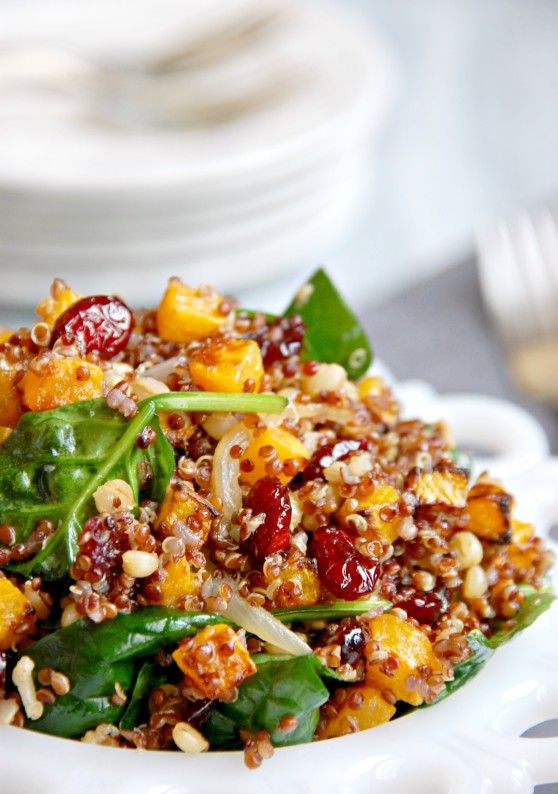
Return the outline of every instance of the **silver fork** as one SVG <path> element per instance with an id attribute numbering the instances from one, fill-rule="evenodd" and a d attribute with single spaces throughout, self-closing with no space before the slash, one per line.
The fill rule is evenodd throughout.
<path id="1" fill-rule="evenodd" d="M 558 217 L 551 208 L 543 208 L 533 213 L 522 212 L 509 220 L 500 219 L 493 228 L 479 235 L 477 241 L 477 261 L 482 292 L 487 309 L 509 350 L 511 369 L 519 383 L 536 397 L 558 405 Z"/>

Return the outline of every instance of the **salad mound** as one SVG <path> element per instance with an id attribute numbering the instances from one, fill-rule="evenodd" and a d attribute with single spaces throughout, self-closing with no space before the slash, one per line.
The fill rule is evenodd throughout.
<path id="1" fill-rule="evenodd" d="M 132 312 L 122 299 L 105 295 L 81 297 L 58 279 L 38 306 L 35 326 L 0 335 L 0 723 L 100 744 L 187 752 L 243 748 L 247 765 L 255 768 L 279 746 L 330 738 L 366 729 L 442 699 L 470 679 L 496 648 L 530 623 L 553 602 L 544 580 L 554 558 L 530 525 L 515 516 L 513 495 L 486 473 L 471 482 L 469 458 L 457 449 L 447 426 L 402 418 L 391 387 L 369 369 L 373 354 L 362 327 L 321 269 L 303 286 L 282 317 L 245 309 L 208 286 L 194 288 L 172 278 L 156 310 Z"/>

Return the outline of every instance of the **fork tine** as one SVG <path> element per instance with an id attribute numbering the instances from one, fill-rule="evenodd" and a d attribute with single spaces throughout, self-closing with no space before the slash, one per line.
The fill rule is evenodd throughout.
<path id="1" fill-rule="evenodd" d="M 544 208 L 538 217 L 537 227 L 538 231 L 538 237 L 540 244 L 543 258 L 548 271 L 553 299 L 555 315 L 555 322 L 558 326 L 558 225 L 554 214 L 550 209 Z"/>
<path id="2" fill-rule="evenodd" d="M 486 306 L 504 339 L 511 344 L 517 337 L 517 315 L 524 311 L 521 279 L 516 267 L 509 231 L 503 219 L 499 219 L 494 227 L 478 236 L 477 241 L 478 256 L 477 261 L 482 291 Z"/>
<path id="3" fill-rule="evenodd" d="M 537 220 L 532 218 L 528 213 L 521 213 L 516 220 L 510 230 L 514 240 L 516 253 L 516 260 L 522 276 L 526 295 L 530 304 L 534 331 L 534 335 L 550 335 L 556 328 L 556 322 L 558 315 L 554 297 L 554 285 L 543 252 Z"/>

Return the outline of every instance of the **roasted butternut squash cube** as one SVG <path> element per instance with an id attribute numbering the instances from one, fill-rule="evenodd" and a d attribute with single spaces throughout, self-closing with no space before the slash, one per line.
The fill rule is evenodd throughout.
<path id="1" fill-rule="evenodd" d="M 321 589 L 319 577 L 312 567 L 305 561 L 293 562 L 280 569 L 277 577 L 272 579 L 273 599 L 276 606 L 280 608 L 290 608 L 314 605 L 319 601 Z"/>
<path id="2" fill-rule="evenodd" d="M 393 426 L 397 420 L 399 413 L 399 406 L 389 386 L 385 383 L 383 379 L 377 376 L 367 376 L 360 380 L 357 385 L 358 393 L 360 399 L 367 407 L 375 420 L 383 423 L 389 427 Z"/>
<path id="3" fill-rule="evenodd" d="M 23 393 L 23 401 L 26 407 L 37 412 L 56 408 L 68 404 L 90 399 L 101 397 L 102 393 L 103 372 L 100 367 L 78 358 L 53 358 L 39 372 L 29 369 L 21 380 L 19 385 Z"/>
<path id="4" fill-rule="evenodd" d="M 202 287 L 198 288 L 189 287 L 176 278 L 171 278 L 158 308 L 156 318 L 158 333 L 160 337 L 166 340 L 181 343 L 185 343 L 205 338 L 219 329 L 227 318 L 220 310 L 223 301 L 223 297 L 209 288 Z"/>
<path id="5" fill-rule="evenodd" d="M 21 393 L 17 387 L 16 382 L 19 374 L 17 370 L 12 367 L 7 369 L 0 369 L 0 425 L 7 427 L 15 427 L 22 413 L 21 397 Z"/>
<path id="6" fill-rule="evenodd" d="M 245 386 L 250 386 L 249 391 L 256 392 L 260 390 L 264 369 L 259 345 L 254 340 L 234 339 L 213 339 L 191 353 L 189 361 L 189 369 L 192 380 L 198 386 L 207 391 L 226 392 L 242 392 L 246 390 Z"/>
<path id="7" fill-rule="evenodd" d="M 520 521 L 516 519 L 512 519 L 511 526 L 513 544 L 523 544 L 528 542 L 535 534 L 535 528 L 532 524 Z"/>
<path id="8" fill-rule="evenodd" d="M 32 609 L 27 599 L 21 591 L 7 578 L 0 578 L 0 651 L 9 649 L 16 638 L 15 630 L 22 621 L 24 617 L 32 613 Z"/>
<path id="9" fill-rule="evenodd" d="M 171 535 L 175 522 L 182 522 L 191 534 L 199 536 L 199 543 L 193 544 L 200 548 L 205 542 L 209 533 L 213 516 L 211 510 L 204 502 L 192 495 L 192 492 L 180 487 L 177 483 L 171 483 L 160 506 L 156 522 L 156 527 L 167 535 Z"/>
<path id="10" fill-rule="evenodd" d="M 283 463 L 288 460 L 296 461 L 301 471 L 310 458 L 310 453 L 298 438 L 283 428 L 274 426 L 269 426 L 265 428 L 258 428 L 252 433 L 252 437 L 241 458 L 241 464 L 240 481 L 245 484 L 252 484 L 268 474 L 266 466 L 270 459 L 260 454 L 264 448 L 273 448 L 276 454 L 276 458 Z M 274 474 L 286 485 L 294 475 L 282 471 Z"/>
<path id="11" fill-rule="evenodd" d="M 385 543 L 392 543 L 398 538 L 398 529 L 401 522 L 401 516 L 396 512 L 402 496 L 393 486 L 386 484 L 375 485 L 369 493 L 358 499 L 358 504 L 355 509 L 349 510 L 344 502 L 339 512 L 339 517 L 343 520 L 351 513 L 361 513 L 367 520 L 370 530 L 360 534 L 371 539 L 377 538 Z"/>
<path id="12" fill-rule="evenodd" d="M 511 515 L 513 504 L 513 497 L 504 490 L 502 486 L 495 482 L 480 480 L 471 488 L 467 501 L 467 513 L 469 517 L 468 529 L 479 537 L 488 540 L 500 543 L 508 543 L 512 540 Z"/>
<path id="13" fill-rule="evenodd" d="M 163 577 L 160 583 L 162 597 L 161 601 L 163 605 L 170 607 L 178 607 L 183 596 L 189 596 L 198 594 L 200 589 L 200 583 L 198 575 L 193 573 L 187 560 L 183 557 L 176 561 L 172 561 L 165 565 L 162 572 Z"/>
<path id="14" fill-rule="evenodd" d="M 205 627 L 193 637 L 185 638 L 171 656 L 184 674 L 185 683 L 195 696 L 212 700 L 230 701 L 236 697 L 237 687 L 249 676 L 256 672 L 256 667 L 250 656 L 248 651 L 238 635 L 228 624 L 219 624 Z"/>
<path id="15" fill-rule="evenodd" d="M 442 667 L 434 652 L 429 639 L 419 628 L 393 614 L 386 613 L 369 620 L 371 640 L 378 643 L 381 651 L 387 652 L 390 657 L 395 657 L 398 666 L 394 669 L 388 669 L 383 661 L 376 661 L 373 655 L 374 651 L 369 652 L 368 647 L 372 647 L 372 643 L 367 644 L 367 659 L 366 682 L 376 687 L 381 691 L 390 690 L 397 699 L 416 706 L 424 701 L 423 695 L 412 686 L 413 678 L 420 679 L 426 669 L 431 673 L 441 673 Z"/>
<path id="16" fill-rule="evenodd" d="M 318 739 L 327 739 L 375 727 L 390 720 L 393 716 L 396 710 L 394 706 L 386 701 L 379 690 L 369 684 L 364 683 L 349 687 L 345 690 L 346 698 L 335 715 L 329 715 L 328 710 L 324 708 L 324 715 L 320 721 L 317 732 Z"/>
<path id="17" fill-rule="evenodd" d="M 406 485 L 417 497 L 421 505 L 445 505 L 457 508 L 464 508 L 467 502 L 468 480 L 468 474 L 465 469 L 446 463 L 441 463 L 431 471 L 416 469 L 412 471 L 407 479 Z"/>
<path id="18" fill-rule="evenodd" d="M 13 334 L 12 330 L 6 328 L 2 328 L 1 330 L 0 328 L 0 343 L 7 342 Z"/>
<path id="19" fill-rule="evenodd" d="M 55 324 L 59 316 L 79 300 L 82 296 L 66 286 L 61 286 L 60 289 L 54 289 L 54 294 L 40 302 L 36 307 L 36 314 L 52 328 Z"/>

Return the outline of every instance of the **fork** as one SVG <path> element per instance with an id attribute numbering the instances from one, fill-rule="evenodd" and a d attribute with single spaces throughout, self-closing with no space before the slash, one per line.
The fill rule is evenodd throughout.
<path id="1" fill-rule="evenodd" d="M 499 219 L 493 228 L 479 235 L 477 241 L 477 259 L 481 288 L 487 309 L 509 351 L 511 370 L 517 381 L 535 397 L 558 405 L 558 223 L 555 211 L 546 207 L 532 213 L 524 211 L 509 220 Z"/>

